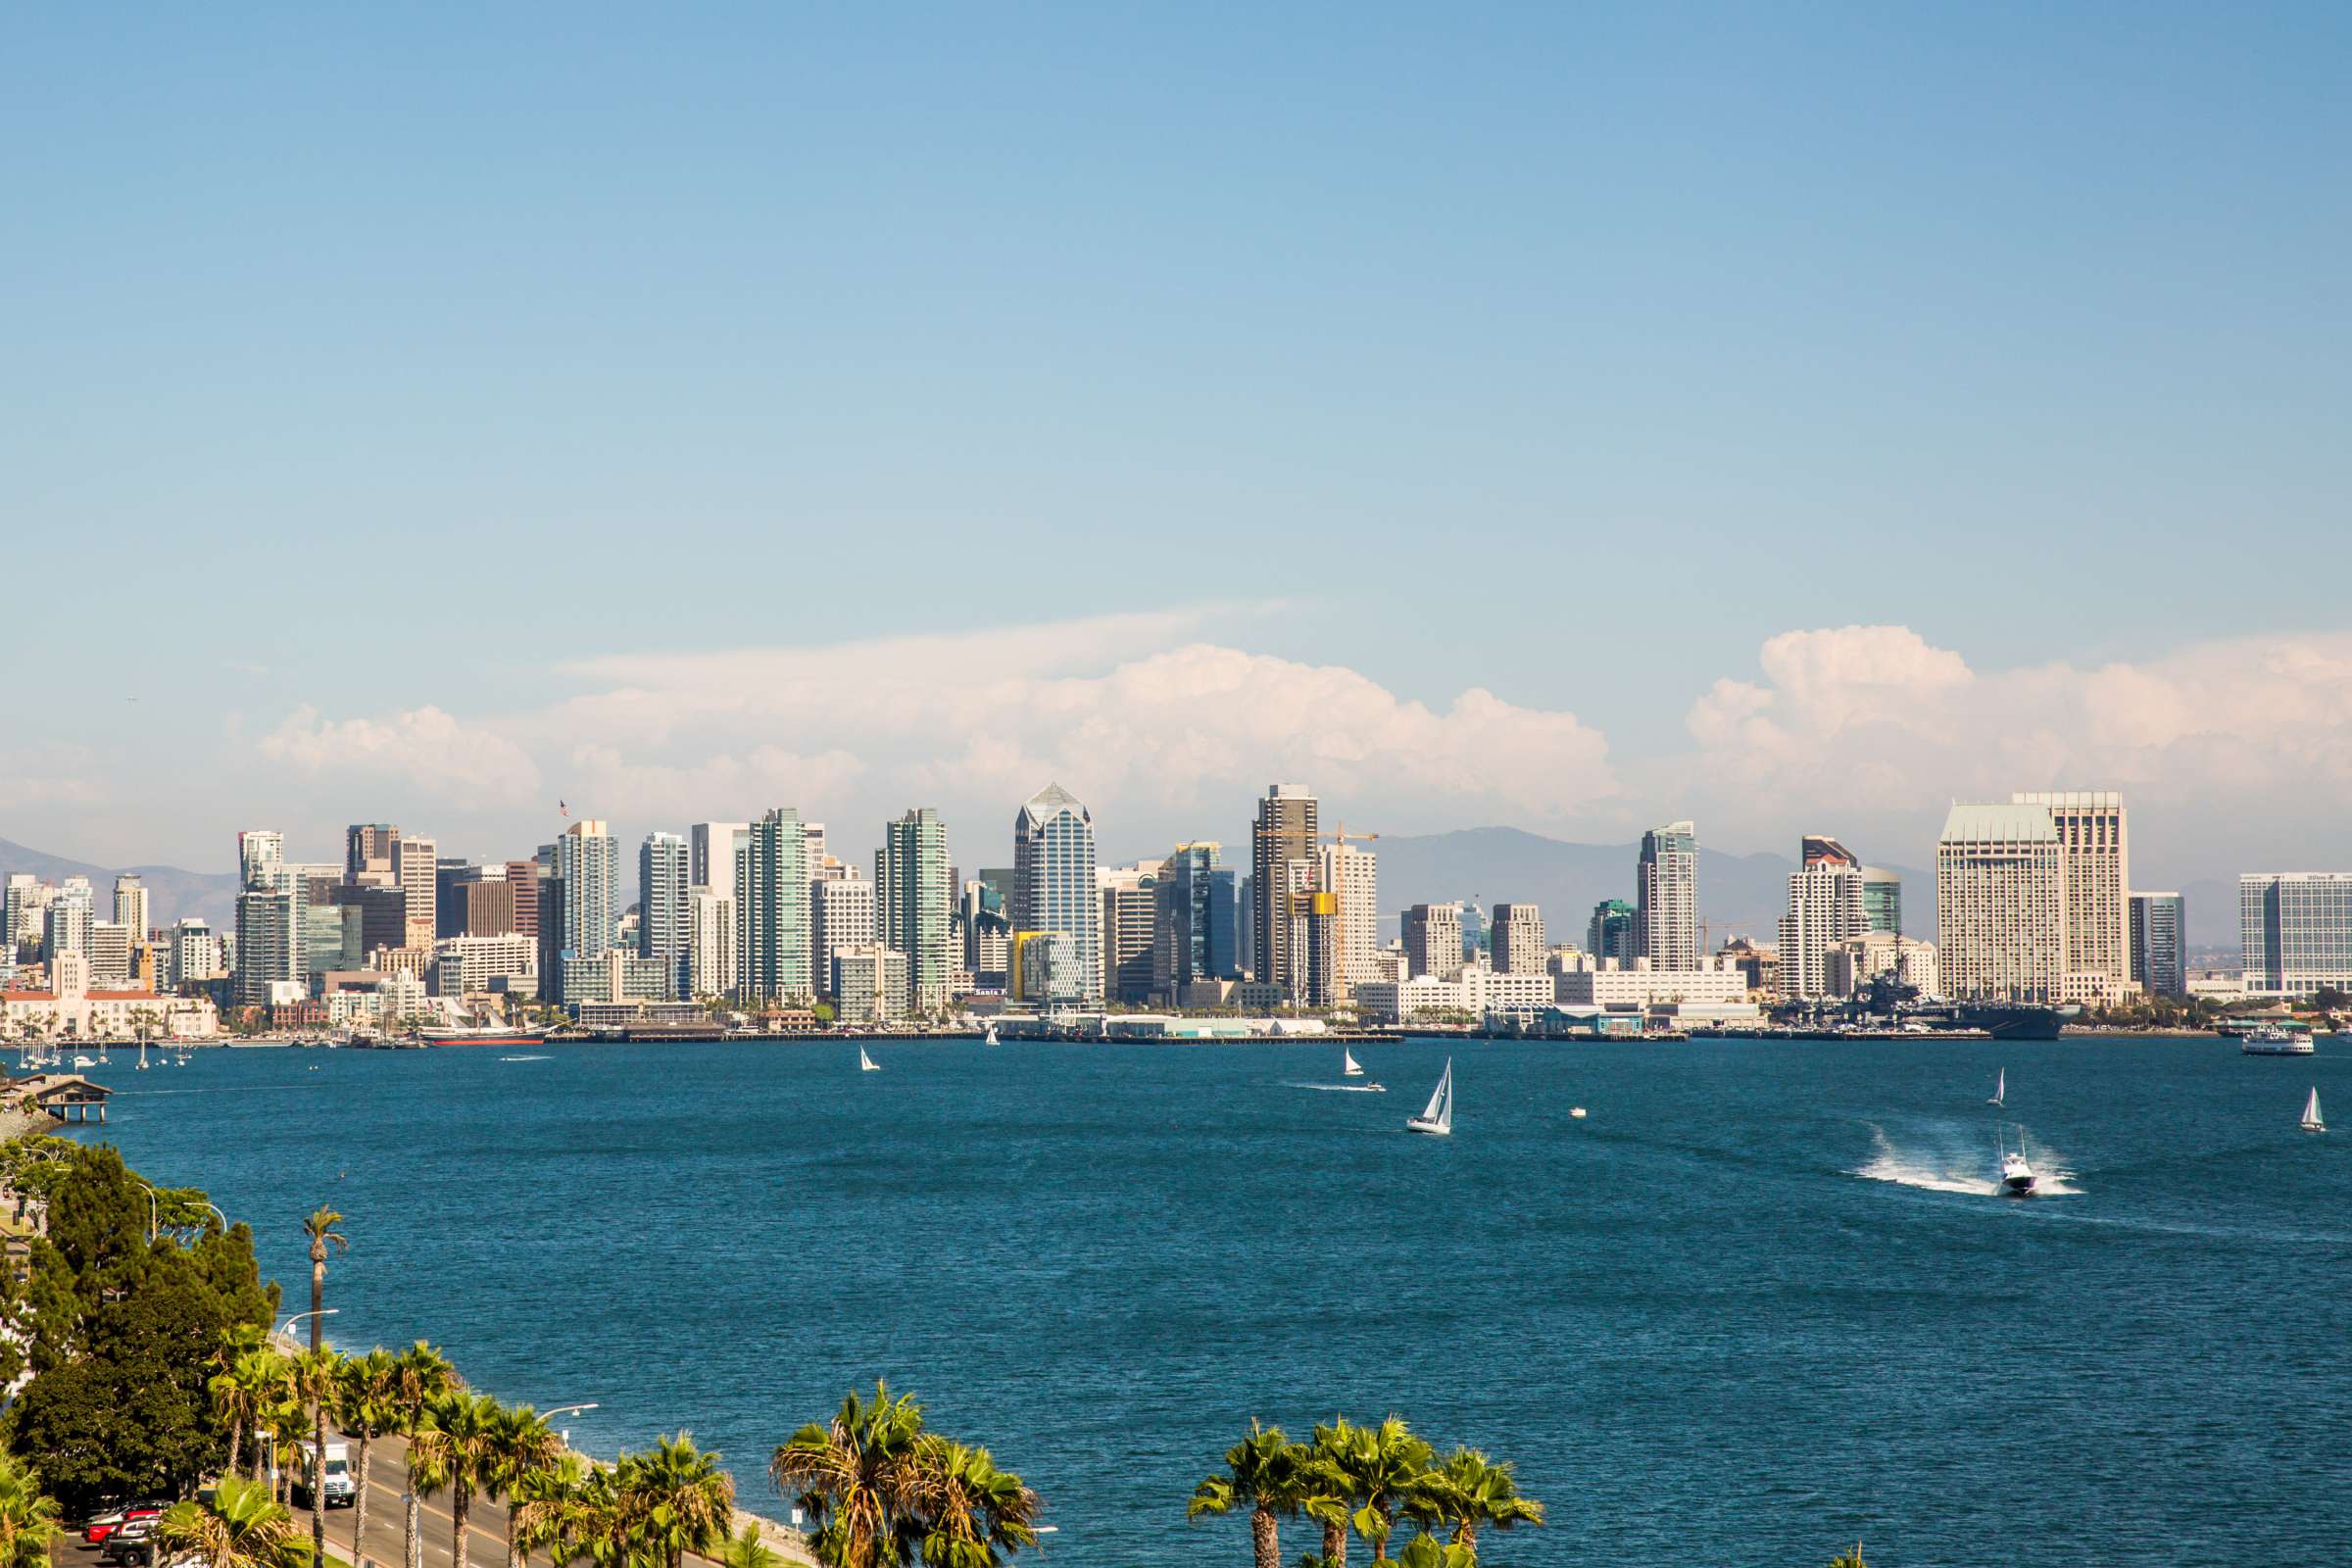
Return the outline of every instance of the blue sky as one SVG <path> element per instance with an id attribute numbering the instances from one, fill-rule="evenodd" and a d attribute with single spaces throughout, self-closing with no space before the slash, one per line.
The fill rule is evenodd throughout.
<path id="1" fill-rule="evenodd" d="M 1883 835 L 1912 863 L 1952 794 L 2122 782 L 2177 878 L 2352 854 L 2352 835 L 2307 799 L 2352 777 L 2340 571 L 2352 369 L 2345 297 L 2352 12 L 2321 7 L 1355 7 L 596 10 L 25 9 L 0 14 L 0 504 L 21 693 L 0 773 L 0 835 L 91 858 L 224 863 L 235 826 L 402 815 L 491 854 L 533 842 L 556 794 L 584 795 L 628 830 L 783 804 L 873 823 L 925 788 L 999 838 L 1030 771 L 1084 772 L 1137 711 L 1199 740 L 1092 781 L 1116 849 L 1239 826 L 1253 785 L 1291 770 L 1409 831 L 1502 821 L 1589 839 L 1693 812 L 1727 849 L 1778 848 L 1806 828 Z M 723 705 L 695 727 L 649 718 L 678 694 L 810 666 L 857 685 L 849 647 L 890 672 L 952 657 L 961 711 L 880 722 L 869 704 Z M 1340 670 L 1363 744 L 1233 720 L 1262 684 L 1315 730 Z M 1859 635 L 1768 660 L 1771 638 L 1876 626 L 1965 663 L 1969 701 L 1908 643 Z M 564 705 L 635 689 L 632 660 L 682 657 L 629 720 Z M 1367 750 L 1452 746 L 1475 786 L 1386 768 Z M 1145 663 L 1199 646 L 1265 663 Z"/>

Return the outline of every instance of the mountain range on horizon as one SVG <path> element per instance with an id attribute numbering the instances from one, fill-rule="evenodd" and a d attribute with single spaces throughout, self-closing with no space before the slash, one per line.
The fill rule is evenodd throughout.
<path id="1" fill-rule="evenodd" d="M 1384 939 L 1396 933 L 1399 911 L 1415 903 L 1465 901 L 1491 908 L 1498 902 L 1530 902 L 1541 906 L 1550 941 L 1582 944 L 1591 910 L 1602 899 L 1634 897 L 1639 845 L 1579 844 L 1509 827 L 1482 827 L 1430 835 L 1388 837 L 1366 847 L 1376 850 Z M 54 882 L 76 874 L 90 878 L 105 909 L 113 877 L 123 872 L 138 874 L 149 888 L 151 918 L 160 926 L 190 915 L 206 919 L 218 930 L 233 932 L 237 882 L 234 872 L 203 873 L 166 865 L 101 867 L 0 839 L 0 875 L 24 871 Z M 1794 859 L 1767 852 L 1740 856 L 1702 847 L 1699 852 L 1698 904 L 1713 948 L 1735 933 L 1774 941 Z M 2212 879 L 2182 887 L 2189 945 L 2232 950 L 2237 944 L 2235 887 Z M 1905 935 L 1936 937 L 1934 873 L 1889 864 L 1903 880 Z"/>

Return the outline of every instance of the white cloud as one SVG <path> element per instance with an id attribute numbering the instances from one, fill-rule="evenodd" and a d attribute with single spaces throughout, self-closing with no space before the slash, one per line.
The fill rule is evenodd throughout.
<path id="1" fill-rule="evenodd" d="M 323 719 L 315 708 L 300 707 L 258 744 L 263 758 L 311 776 L 330 775 L 343 780 L 381 780 L 402 782 L 420 799 L 445 803 L 466 810 L 517 806 L 536 801 L 541 794 L 540 771 L 522 748 L 495 729 L 463 722 L 434 706 L 406 710 L 381 718 Z"/>

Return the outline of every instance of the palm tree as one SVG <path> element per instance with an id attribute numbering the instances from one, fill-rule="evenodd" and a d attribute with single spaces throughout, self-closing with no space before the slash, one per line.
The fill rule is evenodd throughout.
<path id="1" fill-rule="evenodd" d="M 1016 1474 L 998 1469 L 988 1449 L 927 1435 L 917 1448 L 917 1488 L 926 1524 L 921 1546 L 923 1562 L 941 1568 L 994 1568 L 1004 1560 L 1001 1552 L 1037 1546 L 1035 1519 L 1043 1503 Z"/>
<path id="2" fill-rule="evenodd" d="M 1867 1568 L 1862 1556 L 1861 1544 L 1858 1541 L 1850 1554 L 1841 1554 L 1832 1560 L 1828 1568 Z"/>
<path id="3" fill-rule="evenodd" d="M 364 1546 L 368 1511 L 372 1440 L 398 1426 L 399 1414 L 394 1398 L 398 1362 L 380 1346 L 360 1356 L 347 1357 L 333 1397 L 336 1426 L 358 1438 L 353 1532 L 353 1563 L 365 1565 Z"/>
<path id="4" fill-rule="evenodd" d="M 295 1354 L 290 1363 L 290 1385 L 292 1393 L 307 1407 L 310 1447 L 307 1466 L 312 1525 L 313 1563 L 324 1565 L 325 1461 L 325 1415 L 340 1387 L 345 1357 L 330 1349 L 315 1348 Z"/>
<path id="5" fill-rule="evenodd" d="M 388 1398 L 392 1419 L 391 1428 L 409 1440 L 412 1449 L 420 1432 L 430 1424 L 433 1405 L 460 1386 L 454 1366 L 436 1349 L 420 1339 L 395 1358 Z M 408 1568 L 417 1568 L 421 1561 L 419 1489 L 413 1483 L 405 1489 L 404 1562 Z"/>
<path id="6" fill-rule="evenodd" d="M 1249 1436 L 1226 1452 L 1227 1473 L 1204 1479 L 1196 1489 L 1188 1509 L 1188 1519 L 1224 1514 L 1246 1507 L 1250 1514 L 1256 1568 L 1280 1568 L 1279 1518 L 1297 1514 L 1308 1490 L 1308 1479 L 1302 1472 L 1299 1447 L 1291 1444 L 1279 1428 L 1265 1428 L 1253 1417 Z"/>
<path id="7" fill-rule="evenodd" d="M 1346 1568 L 1350 1519 L 1356 1499 L 1354 1480 L 1344 1460 L 1362 1429 L 1337 1415 L 1331 1424 L 1315 1426 L 1313 1443 L 1299 1454 L 1310 1492 L 1301 1504 L 1302 1511 L 1322 1529 L 1322 1549 L 1314 1568 Z"/>
<path id="8" fill-rule="evenodd" d="M 1481 1450 L 1458 1447 L 1415 1488 L 1415 1513 L 1431 1522 L 1451 1525 L 1451 1543 L 1476 1552 L 1480 1529 L 1490 1525 L 1499 1532 L 1522 1524 L 1543 1525 L 1544 1518 L 1544 1504 L 1519 1495 L 1511 1463 L 1491 1461 Z"/>
<path id="9" fill-rule="evenodd" d="M 1362 1501 L 1350 1519 L 1356 1534 L 1373 1544 L 1373 1561 L 1388 1561 L 1387 1544 L 1399 1510 L 1433 1463 L 1434 1451 L 1428 1443 L 1414 1435 L 1402 1418 L 1391 1413 L 1376 1426 L 1336 1426 L 1347 1431 L 1344 1446 L 1336 1447 L 1334 1457 L 1348 1478 L 1351 1494 Z M 1342 1434 L 1335 1428 L 1335 1444 Z"/>
<path id="10" fill-rule="evenodd" d="M 235 1474 L 244 1437 L 254 1435 L 257 1460 L 259 1453 L 258 1438 L 268 1411 L 276 1401 L 288 1374 L 284 1356 L 266 1347 L 236 1350 L 233 1362 L 208 1380 L 208 1390 L 215 1412 L 230 1426 L 226 1473 Z M 232 1345 L 224 1338 L 222 1350 L 229 1350 Z"/>
<path id="11" fill-rule="evenodd" d="M 450 1493 L 453 1529 L 452 1568 L 467 1568 L 468 1518 L 474 1495 L 487 1490 L 493 1477 L 492 1435 L 499 1408 L 494 1398 L 459 1390 L 435 1399 L 429 1408 L 430 1425 L 416 1433 L 409 1446 L 412 1493 L 431 1494 L 447 1489 Z"/>
<path id="12" fill-rule="evenodd" d="M 524 1553 L 547 1546 L 558 1563 L 569 1562 L 580 1553 L 562 1543 L 576 1542 L 590 1470 L 587 1461 L 574 1451 L 562 1450 L 553 1463 L 516 1477 L 506 1494 L 511 1515 L 511 1539 Z"/>
<path id="13" fill-rule="evenodd" d="M 51 1544 L 59 1533 L 59 1508 L 56 1500 L 43 1493 L 34 1469 L 0 1451 L 0 1568 L 49 1568 Z"/>
<path id="14" fill-rule="evenodd" d="M 345 1217 L 337 1211 L 322 1207 L 311 1214 L 303 1223 L 312 1269 L 312 1315 L 310 1319 L 311 1348 L 315 1351 L 322 1348 L 322 1316 L 326 1262 L 330 1246 L 338 1251 L 348 1251 L 347 1238 L 333 1228 Z"/>
<path id="15" fill-rule="evenodd" d="M 300 1560 L 301 1550 L 290 1513 L 272 1498 L 264 1483 L 225 1476 L 218 1485 L 213 1502 L 180 1501 L 158 1520 L 153 1539 L 159 1553 L 176 1562 L 192 1561 L 196 1568 L 288 1568 Z"/>
<path id="16" fill-rule="evenodd" d="M 757 1525 L 748 1525 L 738 1534 L 729 1538 L 716 1558 L 723 1568 L 784 1568 L 784 1558 L 764 1544 Z"/>
<path id="17" fill-rule="evenodd" d="M 718 1453 L 700 1450 L 684 1431 L 671 1438 L 659 1438 L 652 1450 L 621 1456 L 615 1481 L 628 1513 L 640 1526 L 641 1546 L 650 1557 L 669 1568 L 681 1568 L 686 1552 L 703 1553 L 726 1539 L 734 1502 L 733 1479 L 717 1467 Z"/>
<path id="18" fill-rule="evenodd" d="M 487 1441 L 488 1469 L 484 1479 L 484 1491 L 509 1499 L 507 1526 L 507 1568 L 523 1568 L 527 1548 L 518 1545 L 518 1511 L 514 1501 L 529 1489 L 534 1477 L 554 1468 L 563 1446 L 556 1432 L 528 1405 L 495 1408 Z"/>
<path id="19" fill-rule="evenodd" d="M 835 1568 L 878 1568 L 897 1559 L 899 1518 L 914 1504 L 914 1452 L 923 1425 L 920 1405 L 911 1396 L 890 1396 L 886 1384 L 878 1382 L 871 1402 L 850 1394 L 830 1423 L 805 1425 L 774 1451 L 769 1473 L 780 1491 L 793 1494 L 817 1527 L 810 1542 L 819 1561 Z"/>

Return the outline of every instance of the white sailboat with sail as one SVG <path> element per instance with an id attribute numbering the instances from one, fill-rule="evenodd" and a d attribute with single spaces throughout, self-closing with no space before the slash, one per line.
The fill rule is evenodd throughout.
<path id="1" fill-rule="evenodd" d="M 1451 1061 L 1448 1057 L 1446 1067 L 1430 1101 L 1421 1115 L 1407 1119 L 1408 1130 L 1436 1136 L 1448 1136 L 1451 1131 L 1453 1090 L 1451 1076 Z"/>
<path id="2" fill-rule="evenodd" d="M 867 1054 L 861 1046 L 858 1054 L 861 1072 L 879 1072 L 882 1068 Z"/>
<path id="3" fill-rule="evenodd" d="M 2300 1123 L 2301 1130 L 2313 1133 L 2323 1133 L 2327 1130 L 2322 1114 L 2316 1084 L 2311 1090 Z"/>
<path id="4" fill-rule="evenodd" d="M 995 1047 L 1000 1044 L 995 1021 L 991 1019 L 986 1026 L 983 1041 L 984 1047 Z"/>
<path id="5" fill-rule="evenodd" d="M 1351 1053 L 1344 1048 L 1343 1054 L 1343 1077 L 1360 1077 L 1364 1075 L 1364 1069 L 1352 1056 Z"/>
<path id="6" fill-rule="evenodd" d="M 1994 1095 L 1986 1102 L 1995 1106 L 2005 1106 L 2005 1067 L 1996 1072 L 1996 1086 Z"/>

